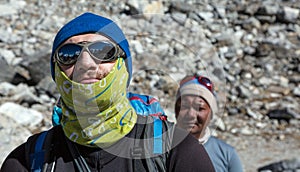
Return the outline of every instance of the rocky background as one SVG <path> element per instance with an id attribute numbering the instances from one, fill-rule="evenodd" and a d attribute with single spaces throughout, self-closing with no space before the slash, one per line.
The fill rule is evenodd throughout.
<path id="1" fill-rule="evenodd" d="M 0 0 L 0 139 L 0 164 L 12 149 L 26 140 L 29 135 L 51 127 L 51 112 L 58 95 L 51 77 L 49 69 L 49 58 L 54 37 L 59 28 L 72 18 L 86 11 L 91 11 L 113 19 L 121 26 L 130 42 L 134 66 L 134 72 L 130 90 L 139 93 L 150 94 L 158 98 L 172 121 L 175 95 L 179 80 L 187 74 L 196 73 L 208 76 L 214 81 L 220 107 L 219 112 L 215 117 L 213 123 L 214 134 L 232 145 L 237 149 L 246 171 L 293 171 L 300 170 L 300 65 L 300 0 L 266 0 L 262 1 L 254 0 L 203 0 L 149 1 L 129 0 L 125 1 L 117 0 L 104 1 L 66 0 L 62 1 L 54 0 L 45 1 L 31 0 Z"/>

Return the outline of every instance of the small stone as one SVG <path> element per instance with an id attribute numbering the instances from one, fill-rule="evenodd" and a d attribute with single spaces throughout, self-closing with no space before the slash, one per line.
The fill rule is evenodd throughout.
<path id="1" fill-rule="evenodd" d="M 300 86 L 296 87 L 295 87 L 294 91 L 293 89 L 293 94 L 296 96 L 300 97 Z"/>
<path id="2" fill-rule="evenodd" d="M 281 134 L 278 136 L 278 139 L 282 141 L 283 140 L 285 139 L 285 135 Z"/>
<path id="3" fill-rule="evenodd" d="M 241 134 L 246 135 L 253 135 L 253 131 L 248 128 L 242 128 L 240 131 Z"/>

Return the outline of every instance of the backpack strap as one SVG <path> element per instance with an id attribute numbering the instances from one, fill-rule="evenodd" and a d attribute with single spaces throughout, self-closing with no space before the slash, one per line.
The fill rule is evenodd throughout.
<path id="1" fill-rule="evenodd" d="M 143 145 L 141 145 L 141 143 L 140 139 L 144 139 L 143 138 L 145 131 L 145 126 L 144 124 L 146 123 L 147 119 L 143 117 L 139 116 L 138 117 L 138 122 L 135 127 L 135 137 L 133 138 L 137 138 L 139 139 L 134 139 L 134 143 L 133 147 L 131 151 L 131 155 L 133 159 L 133 169 L 136 171 L 147 171 L 145 168 L 144 164 L 143 166 L 143 161 L 142 157 L 144 153 Z M 148 166 L 147 168 L 149 168 Z"/>
<path id="2" fill-rule="evenodd" d="M 152 116 L 144 116 L 138 115 L 138 120 L 134 130 L 135 135 L 134 139 L 133 148 L 131 152 L 132 158 L 134 159 L 133 164 L 135 171 L 166 171 L 167 158 L 169 154 L 167 150 L 170 150 L 171 142 L 170 131 L 167 131 L 163 136 L 162 134 L 155 138 L 154 139 L 155 125 L 155 120 Z M 171 130 L 170 124 L 166 121 L 162 121 L 161 130 L 158 131 L 161 133 L 167 130 Z M 155 151 L 155 143 L 161 143 L 158 150 Z M 156 120 L 160 120 L 161 119 L 156 119 Z M 163 153 L 156 153 L 161 152 Z"/>
<path id="3" fill-rule="evenodd" d="M 132 155 L 134 159 L 134 169 L 138 171 L 166 171 L 168 152 L 171 148 L 172 137 L 173 133 L 173 123 L 167 122 L 167 117 L 161 107 L 159 102 L 154 98 L 150 96 L 128 93 L 128 99 L 138 115 L 138 120 L 136 126 L 135 138 L 141 138 L 139 139 L 135 139 L 133 148 Z M 151 142 L 143 141 L 138 141 L 141 139 L 150 141 Z M 140 157 L 150 157 L 148 158 L 138 158 Z"/>
<path id="4" fill-rule="evenodd" d="M 48 131 L 43 131 L 38 137 L 35 144 L 34 151 L 31 155 L 30 153 L 30 167 L 31 171 L 37 172 L 41 172 L 44 163 L 45 151 L 43 149 L 44 142 L 46 137 L 48 133 Z"/>
<path id="5" fill-rule="evenodd" d="M 163 152 L 163 143 L 162 139 L 163 129 L 163 121 L 167 119 L 167 117 L 161 107 L 158 101 L 154 98 L 150 96 L 142 95 L 131 93 L 129 92 L 127 96 L 128 96 L 129 99 L 131 104 L 134 108 L 136 112 L 139 115 L 146 116 L 150 116 L 154 119 L 153 126 L 154 124 L 153 131 L 153 153 L 156 154 L 162 154 Z"/>
<path id="6" fill-rule="evenodd" d="M 76 146 L 69 140 L 65 137 L 65 142 L 66 140 L 67 145 L 72 157 L 75 164 L 79 172 L 91 172 L 91 171 L 85 160 L 80 154 Z"/>
<path id="7" fill-rule="evenodd" d="M 155 118 L 157 119 L 154 119 L 154 124 L 152 125 L 154 125 L 153 129 L 154 127 L 153 135 L 154 139 L 153 146 L 153 153 L 155 154 L 159 154 L 163 153 L 163 149 L 162 146 L 163 144 L 162 139 L 163 127 L 162 120 L 159 119 L 159 118 Z"/>
<path id="8" fill-rule="evenodd" d="M 53 147 L 52 139 L 56 129 L 55 127 L 51 129 L 32 136 L 29 138 L 25 144 L 25 152 L 27 165 L 30 170 L 34 172 L 48 171 L 46 170 L 49 168 L 54 168 L 55 163 L 55 159 L 52 159 L 53 156 L 51 151 Z"/>

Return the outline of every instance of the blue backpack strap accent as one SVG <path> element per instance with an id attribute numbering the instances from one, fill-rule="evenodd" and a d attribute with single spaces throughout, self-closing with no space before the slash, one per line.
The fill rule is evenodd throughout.
<path id="1" fill-rule="evenodd" d="M 154 127 L 153 136 L 154 140 L 153 147 L 153 153 L 156 154 L 162 154 L 163 152 L 163 143 L 162 139 L 163 127 L 163 121 L 161 120 L 166 120 L 166 116 L 159 103 L 156 99 L 150 96 L 142 95 L 132 93 L 128 92 L 127 96 L 130 101 L 131 105 L 133 106 L 135 110 L 138 115 L 146 116 L 150 116 L 153 118 L 154 122 Z"/>
<path id="2" fill-rule="evenodd" d="M 60 125 L 60 123 L 62 116 L 62 110 L 59 106 L 55 105 L 53 109 L 52 116 L 52 125 L 55 126 Z"/>
<path id="3" fill-rule="evenodd" d="M 60 125 L 60 122 L 62 118 L 62 114 L 61 103 L 61 98 L 58 98 L 58 99 L 53 109 L 52 114 L 52 125 L 55 126 Z"/>
<path id="4" fill-rule="evenodd" d="M 163 131 L 162 121 L 158 118 L 154 120 L 154 135 L 153 152 L 155 154 L 161 154 L 163 152 L 162 145 L 163 145 L 162 140 L 162 129 Z"/>
<path id="5" fill-rule="evenodd" d="M 36 143 L 34 149 L 34 153 L 30 154 L 30 157 L 31 171 L 36 172 L 41 172 L 44 162 L 45 151 L 43 149 L 44 142 L 46 137 L 48 133 L 48 131 L 43 131 L 38 137 L 36 141 Z"/>

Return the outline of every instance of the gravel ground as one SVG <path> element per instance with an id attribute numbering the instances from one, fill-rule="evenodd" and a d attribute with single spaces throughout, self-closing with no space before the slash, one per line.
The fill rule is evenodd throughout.
<path id="1" fill-rule="evenodd" d="M 234 146 L 237 150 L 243 164 L 245 172 L 255 172 L 258 168 L 277 162 L 285 160 L 289 160 L 299 158 L 300 152 L 300 137 L 299 133 L 295 133 L 286 135 L 271 133 L 273 134 L 255 135 L 236 135 L 225 133 L 218 133 L 219 137 Z M 235 117 L 229 117 L 228 121 L 236 121 Z"/>
<path id="2" fill-rule="evenodd" d="M 300 152 L 300 13 L 300 0 L 268 0 L 260 1 L 246 0 L 240 1 L 236 0 L 188 1 L 184 0 L 168 1 L 147 1 L 125 0 L 98 1 L 70 0 L 61 1 L 53 0 L 46 1 L 32 0 L 1 1 L 0 8 L 0 75 L 0 106 L 7 102 L 13 102 L 27 108 L 40 112 L 43 116 L 42 122 L 35 126 L 29 126 L 15 121 L 4 112 L 0 114 L 0 151 L 0 164 L 12 149 L 26 140 L 31 134 L 51 127 L 50 114 L 57 95 L 51 78 L 49 74 L 49 64 L 48 60 L 53 37 L 59 28 L 68 20 L 86 11 L 90 11 L 110 17 L 121 25 L 129 40 L 134 60 L 134 77 L 130 89 L 137 93 L 150 94 L 158 98 L 169 115 L 173 110 L 174 95 L 178 85 L 178 80 L 188 73 L 208 74 L 214 80 L 219 94 L 221 111 L 215 123 L 217 136 L 234 146 L 237 150 L 240 156 L 246 172 L 255 172 L 258 168 L 268 164 L 288 159 L 299 158 Z"/>

